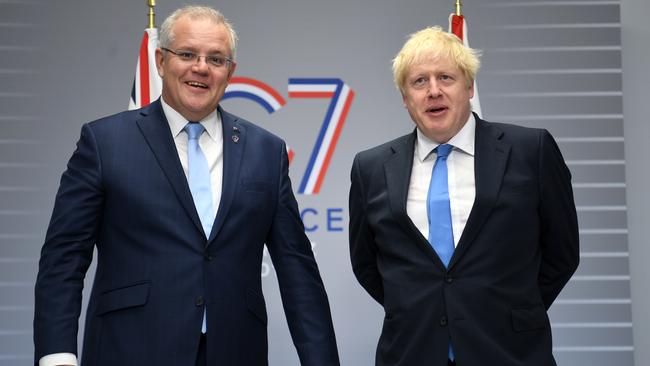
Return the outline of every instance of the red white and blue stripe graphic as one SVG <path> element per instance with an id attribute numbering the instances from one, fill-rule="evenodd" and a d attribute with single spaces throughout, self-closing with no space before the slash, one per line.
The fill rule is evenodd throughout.
<path id="1" fill-rule="evenodd" d="M 289 97 L 292 98 L 333 98 L 332 97 L 341 83 L 340 79 L 305 79 L 294 78 L 289 80 Z"/>
<path id="2" fill-rule="evenodd" d="M 469 47 L 467 23 L 463 15 L 457 15 L 453 13 L 449 17 L 449 32 L 454 34 L 463 41 L 465 46 Z M 474 97 L 470 100 L 473 112 L 476 112 L 481 118 L 482 114 L 480 102 L 476 80 L 474 80 Z"/>
<path id="3" fill-rule="evenodd" d="M 225 100 L 231 98 L 245 98 L 253 101 L 265 108 L 269 114 L 273 113 L 283 107 L 286 103 L 285 99 L 274 89 L 267 84 L 255 79 L 244 77 L 232 77 L 227 88 L 222 100 Z"/>
<path id="4" fill-rule="evenodd" d="M 160 96 L 162 89 L 162 81 L 157 72 L 155 57 L 155 51 L 157 47 L 158 32 L 156 28 L 149 28 L 145 30 L 140 46 L 134 80 L 132 87 L 128 110 L 140 108 L 145 106 Z"/>
<path id="5" fill-rule="evenodd" d="M 319 193 L 321 187 L 348 113 L 354 96 L 354 91 L 339 78 L 289 78 L 288 90 L 290 98 L 332 98 L 309 160 L 306 171 L 299 187 L 298 193 L 310 195 Z"/>
<path id="6" fill-rule="evenodd" d="M 267 84 L 255 79 L 244 77 L 232 77 L 227 88 L 222 100 L 233 98 L 244 98 L 252 101 L 262 106 L 270 114 L 275 112 L 284 106 L 286 103 L 285 99 L 273 88 Z M 295 152 L 287 145 L 287 151 L 289 163 L 292 162 Z"/>

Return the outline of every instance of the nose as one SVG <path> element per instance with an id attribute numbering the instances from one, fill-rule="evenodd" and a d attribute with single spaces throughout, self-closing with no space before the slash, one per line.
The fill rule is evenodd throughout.
<path id="1" fill-rule="evenodd" d="M 441 92 L 439 87 L 435 79 L 431 79 L 429 82 L 427 90 L 427 96 L 434 98 L 440 96 Z"/>
<path id="2" fill-rule="evenodd" d="M 196 61 L 192 65 L 192 69 L 197 72 L 206 73 L 207 73 L 209 66 L 207 62 L 207 56 L 198 56 Z"/>

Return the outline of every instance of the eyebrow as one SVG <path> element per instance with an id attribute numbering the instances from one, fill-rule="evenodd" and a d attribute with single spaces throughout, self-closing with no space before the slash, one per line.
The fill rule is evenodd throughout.
<path id="1" fill-rule="evenodd" d="M 227 53 L 221 50 L 216 50 L 210 51 L 203 53 L 199 51 L 196 47 L 190 46 L 179 46 L 174 50 L 180 51 L 193 52 L 191 53 L 203 54 L 211 56 L 219 56 L 230 57 Z"/>

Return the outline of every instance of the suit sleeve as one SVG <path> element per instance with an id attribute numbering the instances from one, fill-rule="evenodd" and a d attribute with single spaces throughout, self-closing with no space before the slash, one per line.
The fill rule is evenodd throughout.
<path id="1" fill-rule="evenodd" d="M 383 300 L 384 294 L 382 280 L 377 265 L 377 256 L 378 252 L 373 233 L 368 223 L 364 185 L 362 178 L 359 154 L 354 159 L 351 175 L 351 185 L 349 197 L 349 207 L 350 217 L 349 232 L 350 254 L 353 271 L 360 284 L 377 302 L 383 305 Z"/>
<path id="2" fill-rule="evenodd" d="M 52 215 L 41 254 L 35 289 L 34 339 L 35 347 L 35 363 L 44 355 L 59 353 L 68 353 L 77 354 L 78 319 L 81 311 L 83 282 L 92 259 L 97 230 L 100 220 L 103 197 L 101 186 L 101 171 L 96 142 L 90 127 L 86 124 L 82 129 L 80 139 L 65 171 L 62 176 Z"/>
<path id="3" fill-rule="evenodd" d="M 538 281 L 544 303 L 548 309 L 577 268 L 579 261 L 579 240 L 577 216 L 572 190 L 570 172 L 564 161 L 560 151 L 552 136 L 544 129 L 540 136 L 540 150 L 539 177 L 541 197 L 540 204 L 542 261 L 539 274 Z"/>
<path id="4" fill-rule="evenodd" d="M 278 200 L 274 219 L 266 243 L 277 274 L 283 305 L 294 344 L 302 366 L 339 366 L 339 359 L 328 299 L 311 247 L 311 243 L 306 235 L 288 174 L 288 159 L 285 145 L 282 144 L 279 172 Z"/>

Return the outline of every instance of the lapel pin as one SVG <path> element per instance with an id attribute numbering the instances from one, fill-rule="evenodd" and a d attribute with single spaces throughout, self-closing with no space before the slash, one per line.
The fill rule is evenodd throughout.
<path id="1" fill-rule="evenodd" d="M 234 143 L 238 143 L 239 139 L 239 136 L 235 135 L 232 136 L 232 140 Z"/>

